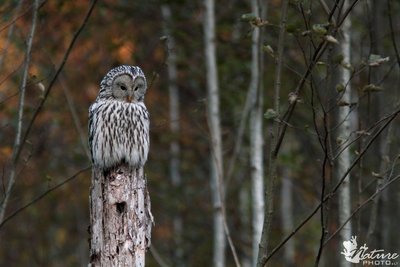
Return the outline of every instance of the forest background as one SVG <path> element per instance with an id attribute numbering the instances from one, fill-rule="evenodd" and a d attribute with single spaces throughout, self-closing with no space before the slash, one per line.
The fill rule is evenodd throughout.
<path id="1" fill-rule="evenodd" d="M 88 261 L 89 196 L 91 165 L 87 144 L 88 107 L 96 99 L 101 78 L 114 66 L 125 64 L 140 66 L 146 74 L 149 86 L 145 101 L 151 116 L 151 151 L 145 167 L 155 220 L 151 249 L 147 254 L 147 266 L 236 266 L 234 254 L 242 266 L 250 266 L 256 263 L 261 228 L 266 229 L 269 266 L 345 266 L 342 242 L 351 240 L 345 236 L 357 236 L 359 244 L 393 253 L 400 252 L 398 221 L 400 215 L 399 178 L 399 98 L 400 58 L 399 54 L 400 2 L 391 0 L 373 1 L 276 0 L 264 1 L 221 0 L 215 2 L 215 37 L 216 51 L 221 159 L 217 162 L 225 175 L 215 179 L 213 118 L 210 112 L 210 68 L 207 51 L 209 8 L 201 1 L 26 1 L 0 1 L 0 266 L 86 266 Z M 254 182 L 256 170 L 261 170 L 261 183 Z M 218 245 L 228 234 L 230 245 Z M 268 217 L 263 225 L 264 202 Z M 218 222 L 223 239 L 218 241 Z"/>

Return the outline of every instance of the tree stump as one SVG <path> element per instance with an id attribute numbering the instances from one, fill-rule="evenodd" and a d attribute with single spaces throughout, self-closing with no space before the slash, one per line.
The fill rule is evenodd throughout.
<path id="1" fill-rule="evenodd" d="M 151 230 L 153 219 L 150 208 L 150 199 L 147 187 L 146 178 L 142 168 L 132 170 L 126 163 L 107 171 L 103 171 L 94 167 L 92 174 L 92 184 L 90 192 L 90 262 L 89 266 L 95 267 L 108 266 L 134 266 L 139 267 L 145 265 L 145 253 L 151 242 Z"/>

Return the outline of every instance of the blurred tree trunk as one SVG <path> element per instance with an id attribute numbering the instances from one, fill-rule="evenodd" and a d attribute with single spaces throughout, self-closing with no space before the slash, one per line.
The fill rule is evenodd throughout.
<path id="1" fill-rule="evenodd" d="M 175 192 L 180 190 L 181 185 L 180 166 L 180 159 L 179 161 L 180 154 L 179 135 L 180 127 L 179 122 L 180 118 L 179 111 L 179 98 L 177 82 L 177 76 L 176 49 L 174 36 L 171 33 L 171 10 L 169 5 L 166 4 L 161 7 L 162 14 L 164 21 L 164 33 L 167 37 L 166 45 L 167 51 L 167 67 L 169 83 L 168 85 L 169 95 L 169 113 L 170 129 L 172 137 L 170 144 L 170 160 L 169 164 L 170 174 L 170 178 Z M 183 255 L 184 253 L 182 240 L 183 226 L 181 213 L 178 206 L 173 218 L 173 225 L 175 245 L 174 247 L 175 259 L 175 266 L 183 266 Z"/>
<path id="2" fill-rule="evenodd" d="M 153 219 L 150 209 L 150 199 L 147 188 L 147 184 L 145 176 L 143 172 L 143 168 L 132 170 L 126 165 L 121 165 L 107 172 L 94 168 L 92 175 L 92 184 L 90 192 L 90 230 L 91 234 L 90 245 L 90 266 L 94 267 L 107 266 L 130 266 L 143 267 L 145 264 L 145 253 L 151 242 L 151 230 Z"/>
<path id="3" fill-rule="evenodd" d="M 387 206 L 390 205 L 387 197 L 389 190 L 386 190 L 374 198 L 370 218 L 370 223 L 368 227 L 367 238 L 367 242 L 374 244 L 377 246 L 387 248 L 390 235 L 390 223 L 387 219 L 386 214 L 394 211 Z M 387 53 L 383 47 L 382 37 L 387 33 L 382 30 L 388 28 L 385 16 L 385 1 L 374 1 L 370 3 L 371 7 L 371 54 L 383 56 Z M 390 165 L 390 150 L 392 135 L 392 125 L 390 125 L 386 134 L 383 134 L 379 140 L 379 148 L 378 152 L 380 156 L 380 166 L 375 166 L 380 169 L 374 172 L 381 174 L 380 179 L 377 179 L 376 190 L 378 190 L 387 182 L 390 177 L 390 174 L 384 175 Z M 393 103 L 392 100 L 396 98 L 396 95 L 386 93 L 372 96 L 371 95 L 372 111 L 381 117 L 386 115 L 388 107 Z M 382 85 L 384 74 L 384 66 L 380 66 L 378 67 L 370 67 L 370 84 Z M 376 232 L 376 225 L 384 225 L 388 227 L 382 227 L 382 231 Z M 377 109 L 373 109 L 376 105 Z"/>
<path id="4" fill-rule="evenodd" d="M 251 225 L 250 198 L 251 200 L 250 194 L 250 190 L 247 183 L 241 185 L 239 193 L 239 212 L 240 216 L 239 216 L 241 228 L 240 234 L 240 238 L 244 244 L 250 244 L 251 238 L 250 240 L 251 234 Z M 241 263 L 242 267 L 249 267 L 253 266 L 252 263 L 252 259 L 250 255 L 247 251 L 243 251 L 241 258 Z"/>
<path id="5" fill-rule="evenodd" d="M 10 42 L 13 35 L 16 23 L 13 23 L 9 26 L 6 39 L 3 44 L 2 51 L 0 55 L 0 70 L 2 69 L 4 61 L 7 55 Z M 24 0 L 19 0 L 15 9 L 13 17 L 13 21 L 17 19 L 17 17 L 21 14 L 19 14 L 22 4 Z"/>
<path id="6" fill-rule="evenodd" d="M 274 198 L 275 182 L 277 175 L 278 146 L 277 139 L 279 135 L 279 126 L 276 121 L 271 128 L 272 137 L 269 152 L 268 174 L 266 188 L 265 192 L 266 196 L 265 203 L 265 211 L 263 224 L 258 256 L 257 259 L 257 267 L 261 267 L 265 265 L 267 260 L 268 254 L 269 253 L 268 248 L 270 245 L 271 231 L 274 208 Z M 277 54 L 275 60 L 276 65 L 274 81 L 274 96 L 273 100 L 274 104 L 274 112 L 279 115 L 280 111 L 280 102 L 281 80 L 281 76 L 283 56 L 285 42 L 285 38 L 288 4 L 289 6 L 289 0 L 283 0 L 281 3 L 281 13 L 279 34 L 277 48 Z"/>
<path id="7" fill-rule="evenodd" d="M 350 120 L 349 115 L 351 111 L 350 109 L 351 97 L 351 86 L 350 82 L 351 74 L 351 70 L 343 67 L 342 66 L 340 74 L 340 83 L 344 86 L 344 90 L 342 94 L 341 101 L 348 104 L 339 106 L 338 117 L 338 121 L 339 125 L 338 130 L 338 140 L 343 140 L 342 147 L 347 146 L 350 141 L 351 133 Z M 350 216 L 351 212 L 350 178 L 350 174 L 349 173 L 343 182 L 339 191 L 338 202 L 339 225 L 343 225 Z M 342 26 L 343 39 L 342 39 L 340 44 L 344 62 L 351 63 L 351 37 L 350 33 L 351 27 L 351 17 L 349 13 Z M 339 178 L 343 177 L 344 173 L 349 169 L 351 163 L 350 148 L 346 147 L 339 156 L 336 166 L 337 177 Z M 339 249 L 341 249 L 341 245 L 343 241 L 347 241 L 351 239 L 352 231 L 351 226 L 351 222 L 349 220 L 340 232 L 341 242 L 339 242 Z M 343 257 L 340 257 L 340 266 L 344 267 L 351 266 L 351 263 Z M 348 0 L 344 0 L 343 10 L 347 10 L 349 6 Z"/>
<path id="8" fill-rule="evenodd" d="M 225 266 L 225 256 L 226 240 L 224 230 L 223 205 L 224 197 L 223 167 L 222 156 L 222 147 L 220 121 L 219 104 L 219 99 L 218 78 L 216 57 L 215 30 L 214 0 L 205 0 L 205 10 L 204 25 L 205 45 L 207 90 L 208 94 L 207 103 L 207 118 L 209 127 L 211 142 L 211 153 L 210 158 L 211 170 L 210 174 L 211 184 L 211 190 L 214 212 L 214 233 L 213 266 L 217 267 L 221 267 Z"/>
<path id="9" fill-rule="evenodd" d="M 400 238 L 393 238 L 393 233 L 398 232 L 398 221 L 391 218 L 399 218 L 400 214 L 400 198 L 398 192 L 400 192 L 400 186 L 398 182 L 394 185 L 392 185 L 390 189 L 382 192 L 382 212 L 380 224 L 385 226 L 382 230 L 382 248 L 393 250 L 398 250 L 400 247 Z M 387 85 L 385 87 L 389 89 L 391 86 L 395 91 L 395 93 L 386 93 L 385 104 L 391 103 L 394 107 L 400 103 L 400 94 L 398 88 L 391 85 L 396 84 L 400 84 L 400 71 L 399 36 L 396 32 L 400 25 L 400 20 L 395 16 L 399 14 L 400 3 L 399 1 L 387 0 L 386 3 L 387 7 L 386 12 L 388 16 L 382 16 L 382 19 L 387 19 L 389 23 L 389 29 L 395 58 L 397 62 L 397 70 L 396 74 L 392 80 L 386 81 Z M 390 169 L 392 173 L 386 176 L 385 180 L 393 179 L 394 174 L 391 168 L 393 168 L 398 154 L 398 147 L 399 139 L 398 126 L 393 125 L 389 128 L 385 144 L 388 148 L 382 156 L 382 164 L 386 163 L 388 165 L 387 159 L 391 158 L 393 163 L 386 167 L 385 171 Z M 387 51 L 384 52 L 386 55 Z"/>
<path id="10" fill-rule="evenodd" d="M 293 185 L 292 183 L 290 167 L 287 166 L 282 169 L 282 174 L 281 197 L 281 221 L 283 229 L 284 236 L 288 236 L 294 228 L 293 217 Z M 290 239 L 287 243 L 284 248 L 284 256 L 283 258 L 284 266 L 289 267 L 294 267 L 294 259 L 295 253 L 294 244 L 294 240 Z"/>
<path id="11" fill-rule="evenodd" d="M 264 217 L 264 190 L 263 145 L 263 94 L 261 81 L 262 65 L 262 57 L 260 32 L 261 28 L 256 26 L 253 30 L 252 37 L 252 58 L 250 89 L 248 89 L 254 93 L 250 94 L 253 96 L 250 117 L 250 159 L 251 173 L 252 195 L 252 227 L 253 231 L 252 238 L 252 258 L 253 266 L 256 265 Z M 257 0 L 251 0 L 252 12 L 256 17 L 261 17 L 261 8 Z"/>

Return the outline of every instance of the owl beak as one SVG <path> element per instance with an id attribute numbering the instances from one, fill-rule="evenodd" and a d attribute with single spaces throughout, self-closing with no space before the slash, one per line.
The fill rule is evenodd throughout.
<path id="1" fill-rule="evenodd" d="M 127 102 L 131 103 L 132 101 L 132 96 L 127 96 L 126 98 Z"/>

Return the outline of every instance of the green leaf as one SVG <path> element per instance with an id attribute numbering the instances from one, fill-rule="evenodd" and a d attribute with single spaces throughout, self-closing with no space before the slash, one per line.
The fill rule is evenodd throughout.
<path id="1" fill-rule="evenodd" d="M 251 13 L 245 13 L 247 14 L 243 14 L 241 17 L 241 20 L 247 22 L 252 22 L 257 20 L 258 18 L 255 14 Z"/>
<path id="2" fill-rule="evenodd" d="M 264 45 L 263 47 L 263 51 L 266 52 L 273 57 L 275 57 L 275 53 L 273 49 L 270 45 Z"/>
<path id="3" fill-rule="evenodd" d="M 298 28 L 296 24 L 287 24 L 286 29 L 286 30 L 288 33 L 292 33 L 296 32 Z"/>
<path id="4" fill-rule="evenodd" d="M 268 120 L 273 120 L 277 118 L 278 118 L 279 115 L 275 110 L 271 109 L 267 109 L 267 110 L 264 114 L 264 118 L 266 118 Z"/>
<path id="5" fill-rule="evenodd" d="M 332 57 L 334 58 L 332 59 L 333 63 L 337 64 L 341 64 L 342 63 L 344 59 L 344 55 L 342 54 L 338 54 Z"/>
<path id="6" fill-rule="evenodd" d="M 362 90 L 364 91 L 362 92 L 379 92 L 384 90 L 383 87 L 373 84 L 369 84 L 365 86 L 364 86 Z"/>
<path id="7" fill-rule="evenodd" d="M 382 56 L 374 54 L 371 54 L 369 57 L 368 61 L 368 65 L 371 66 L 379 66 L 384 63 L 389 61 L 389 57 L 382 58 Z"/>
<path id="8" fill-rule="evenodd" d="M 315 24 L 311 26 L 313 27 L 312 28 L 313 32 L 314 32 L 320 35 L 324 35 L 327 34 L 326 24 Z"/>
<path id="9" fill-rule="evenodd" d="M 346 139 L 342 137 L 337 137 L 336 140 L 337 145 L 341 145 L 346 142 Z"/>
<path id="10" fill-rule="evenodd" d="M 336 91 L 340 93 L 341 91 L 342 93 L 345 89 L 345 86 L 342 84 L 337 84 L 336 87 Z"/>
<path id="11" fill-rule="evenodd" d="M 353 71 L 353 67 L 350 63 L 342 61 L 340 65 L 346 69 Z"/>
<path id="12" fill-rule="evenodd" d="M 332 36 L 330 35 L 326 35 L 325 38 L 325 40 L 331 43 L 338 44 L 339 44 L 338 40 Z"/>

